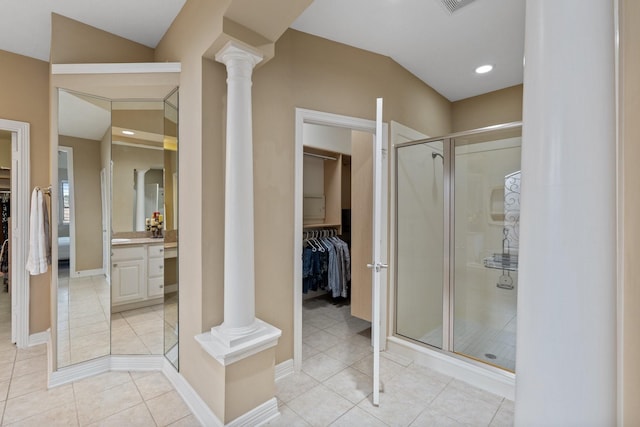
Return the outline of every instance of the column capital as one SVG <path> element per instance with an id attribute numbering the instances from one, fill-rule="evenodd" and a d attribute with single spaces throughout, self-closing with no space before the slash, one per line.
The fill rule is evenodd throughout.
<path id="1" fill-rule="evenodd" d="M 256 49 L 248 45 L 234 40 L 230 40 L 225 44 L 215 56 L 215 60 L 224 64 L 227 65 L 230 60 L 243 60 L 249 62 L 253 67 L 262 61 L 264 57 L 264 55 Z"/>

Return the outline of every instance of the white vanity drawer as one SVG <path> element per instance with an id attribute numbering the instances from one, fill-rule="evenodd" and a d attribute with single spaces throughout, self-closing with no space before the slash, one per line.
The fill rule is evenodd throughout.
<path id="1" fill-rule="evenodd" d="M 144 259 L 146 255 L 144 246 L 130 246 L 124 247 L 112 248 L 112 261 L 131 260 L 140 259 Z"/>
<path id="2" fill-rule="evenodd" d="M 150 258 L 148 261 L 148 277 L 155 277 L 159 276 L 164 277 L 164 258 Z"/>
<path id="3" fill-rule="evenodd" d="M 148 248 L 148 254 L 149 258 L 155 258 L 164 257 L 164 245 L 149 245 Z"/>
<path id="4" fill-rule="evenodd" d="M 164 277 L 159 277 L 155 278 L 148 278 L 148 285 L 147 294 L 148 298 L 158 297 L 164 295 Z"/>

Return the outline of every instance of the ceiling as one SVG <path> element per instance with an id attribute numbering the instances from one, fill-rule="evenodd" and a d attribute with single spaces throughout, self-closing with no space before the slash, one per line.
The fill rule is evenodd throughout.
<path id="1" fill-rule="evenodd" d="M 462 99 L 522 83 L 524 36 L 524 0 L 477 0 L 451 14 L 439 0 L 317 0 L 291 25 L 295 29 L 390 57 L 451 101 Z M 0 16 L 4 17 L 0 32 L 0 49 L 48 61 L 51 26 L 50 14 L 54 12 L 154 48 L 187 0 L 0 0 Z M 473 69 L 482 64 L 494 64 L 494 71 L 484 75 L 476 75 Z M 454 2 L 468 0 L 448 0 Z"/>

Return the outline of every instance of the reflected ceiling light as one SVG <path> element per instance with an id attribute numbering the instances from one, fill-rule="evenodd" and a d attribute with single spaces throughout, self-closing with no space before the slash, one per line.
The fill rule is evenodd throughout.
<path id="1" fill-rule="evenodd" d="M 484 74 L 490 72 L 493 68 L 493 66 L 488 64 L 487 65 L 483 65 L 476 68 L 475 71 L 478 74 Z"/>
<path id="2" fill-rule="evenodd" d="M 124 130 L 123 129 L 122 134 L 129 135 L 134 135 L 135 133 L 135 132 L 128 130 Z"/>

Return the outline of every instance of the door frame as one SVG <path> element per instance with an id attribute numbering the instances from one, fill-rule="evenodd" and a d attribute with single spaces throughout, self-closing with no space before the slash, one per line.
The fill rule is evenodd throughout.
<path id="1" fill-rule="evenodd" d="M 376 134 L 376 121 L 324 112 L 300 108 L 295 108 L 295 115 L 294 180 L 294 213 L 293 290 L 294 323 L 293 327 L 294 345 L 293 363 L 295 372 L 300 372 L 302 365 L 302 264 L 303 198 L 303 127 L 304 123 L 346 128 Z M 381 255 L 382 259 L 388 259 L 388 209 L 389 205 L 388 194 L 389 170 L 388 163 L 389 143 L 387 123 L 383 123 L 382 135 L 383 139 L 382 200 L 382 230 Z M 389 277 L 388 273 L 381 278 L 381 308 L 380 349 L 386 348 L 387 326 L 387 298 Z"/>
<path id="2" fill-rule="evenodd" d="M 12 240 L 9 247 L 13 249 L 11 259 L 12 313 L 11 318 L 12 342 L 15 342 L 18 348 L 26 348 L 29 344 L 29 316 L 30 282 L 25 266 L 28 257 L 29 227 L 29 213 L 30 167 L 30 123 L 3 119 L 0 119 L 0 129 L 12 132 L 11 203 L 12 230 Z"/>

